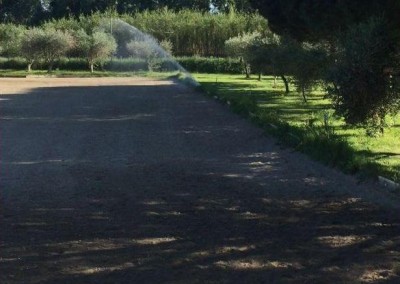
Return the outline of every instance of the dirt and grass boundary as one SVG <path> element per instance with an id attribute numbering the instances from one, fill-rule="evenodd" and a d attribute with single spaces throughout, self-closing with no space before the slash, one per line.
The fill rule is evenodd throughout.
<path id="1" fill-rule="evenodd" d="M 361 179 L 374 179 L 378 181 L 387 180 L 391 181 L 390 187 L 386 181 L 381 183 L 392 190 L 397 190 L 400 179 L 400 154 L 399 149 L 391 149 L 380 156 L 372 149 L 359 149 L 363 147 L 350 142 L 347 136 L 358 136 L 357 139 L 363 140 L 368 139 L 372 142 L 374 138 L 362 137 L 366 135 L 361 128 L 350 131 L 344 126 L 340 125 L 344 130 L 340 132 L 335 129 L 339 127 L 338 122 L 332 122 L 314 114 L 311 106 L 296 104 L 299 114 L 295 113 L 292 118 L 287 119 L 284 112 L 288 110 L 282 105 L 282 101 L 277 101 L 276 97 L 284 97 L 282 86 L 272 87 L 272 78 L 268 78 L 264 81 L 237 79 L 238 76 L 196 74 L 195 78 L 199 80 L 202 89 L 208 96 L 212 97 L 229 106 L 232 111 L 248 119 L 263 129 L 269 134 L 278 138 L 280 142 L 286 146 L 291 147 L 308 155 L 314 159 L 332 167 L 338 168 L 346 173 L 357 175 Z M 324 105 L 319 112 L 331 119 L 332 113 L 328 105 Z M 397 131 L 386 134 L 386 140 L 391 139 L 396 140 Z M 382 161 L 385 155 L 392 159 L 389 165 L 385 165 L 386 161 Z M 292 99 L 297 97 L 301 101 L 299 96 L 294 92 L 289 95 Z M 291 123 L 296 119 L 304 121 L 301 123 Z M 398 127 L 399 120 L 394 127 Z M 308 115 L 300 114 L 300 111 Z M 372 143 L 378 143 L 378 139 Z"/>

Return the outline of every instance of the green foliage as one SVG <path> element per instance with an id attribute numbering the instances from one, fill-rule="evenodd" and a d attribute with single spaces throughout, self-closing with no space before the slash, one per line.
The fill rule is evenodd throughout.
<path id="1" fill-rule="evenodd" d="M 241 74 L 241 65 L 239 59 L 225 58 L 186 57 L 177 57 L 172 60 L 175 60 L 190 72 L 202 73 L 209 73 L 211 74 L 216 73 L 237 74 Z M 142 58 L 113 58 L 112 62 L 108 60 L 102 63 L 104 70 L 117 70 L 122 72 L 137 71 L 148 71 L 148 63 Z M 63 70 L 86 70 L 88 66 L 87 60 L 84 58 L 73 58 L 71 57 L 67 58 L 63 57 L 55 63 L 54 67 Z M 25 59 L 21 58 L 13 58 L 8 60 L 0 58 L 0 69 L 22 70 L 26 65 Z M 169 59 L 160 60 L 160 70 L 171 70 L 168 66 L 172 63 Z M 36 66 L 40 69 L 43 67 L 40 62 L 36 62 Z"/>
<path id="2" fill-rule="evenodd" d="M 25 29 L 25 27 L 19 25 L 9 24 L 0 24 L 0 39 L 1 55 L 9 58 L 12 57 L 18 56 L 21 46 L 21 42 L 24 35 Z"/>
<path id="3" fill-rule="evenodd" d="M 172 55 L 173 53 L 173 45 L 171 41 L 167 39 L 163 40 L 158 44 L 164 49 L 164 50 L 167 54 Z"/>
<path id="4" fill-rule="evenodd" d="M 184 68 L 190 72 L 201 73 L 208 73 L 213 74 L 217 73 L 234 74 L 238 74 L 242 73 L 242 62 L 238 59 L 229 58 L 199 57 L 178 57 L 174 59 L 176 59 Z"/>
<path id="5" fill-rule="evenodd" d="M 251 68 L 248 56 L 249 54 L 249 48 L 256 38 L 258 38 L 262 35 L 258 32 L 254 32 L 252 33 L 247 33 L 230 38 L 225 42 L 225 46 L 226 52 L 229 56 L 239 58 L 242 63 L 242 68 L 248 79 L 251 72 Z"/>
<path id="6" fill-rule="evenodd" d="M 57 19 L 66 17 L 73 18 L 77 18 L 83 15 L 87 16 L 96 13 L 118 13 L 120 14 L 127 13 L 131 14 L 148 10 L 156 10 L 168 8 L 174 11 L 178 11 L 184 9 L 190 9 L 205 12 L 210 12 L 210 4 L 214 6 L 214 11 L 228 13 L 232 11 L 237 11 L 248 12 L 253 11 L 248 0 L 167 0 L 134 0 L 95 0 L 27 0 L 0 0 L 0 21 L 24 24 L 35 24 L 40 23 L 48 19 Z"/>
<path id="7" fill-rule="evenodd" d="M 43 23 L 42 27 L 45 29 L 54 29 L 72 33 L 83 29 L 86 33 L 90 34 L 99 29 L 105 32 L 112 32 L 118 44 L 118 54 L 121 56 L 128 56 L 125 48 L 126 44 L 132 39 L 132 35 L 127 28 L 116 20 L 120 18 L 129 24 L 144 32 L 152 35 L 160 42 L 170 42 L 172 47 L 172 53 L 177 56 L 225 56 L 225 41 L 240 34 L 251 33 L 258 31 L 264 31 L 268 29 L 267 21 L 259 15 L 255 14 L 242 13 L 233 11 L 227 14 L 220 13 L 216 14 L 191 10 L 182 10 L 178 11 L 166 9 L 161 9 L 152 11 L 145 11 L 140 13 L 119 15 L 108 12 L 103 13 L 97 12 L 90 15 L 82 15 L 75 17 L 69 17 L 57 19 L 51 19 Z"/>
<path id="8" fill-rule="evenodd" d="M 21 52 L 23 56 L 27 59 L 28 63 L 28 70 L 30 71 L 31 66 L 33 62 L 39 60 L 43 60 L 47 64 L 49 73 L 52 69 L 55 61 L 67 53 L 67 52 L 73 45 L 73 40 L 72 36 L 68 33 L 50 28 L 44 29 L 34 28 L 27 31 L 21 43 Z"/>
<path id="9" fill-rule="evenodd" d="M 304 102 L 307 102 L 307 98 L 306 94 L 311 92 L 313 88 L 317 85 L 318 81 L 323 78 L 324 70 L 326 70 L 328 61 L 326 51 L 320 46 L 306 44 L 302 44 L 292 51 L 291 55 L 294 61 L 292 69 L 293 83 L 296 87 L 298 92 L 302 94 Z"/>
<path id="10" fill-rule="evenodd" d="M 159 41 L 167 39 L 173 44 L 175 56 L 190 56 L 194 55 L 203 56 L 225 56 L 225 41 L 240 34 L 262 31 L 268 29 L 267 21 L 257 14 L 252 14 L 233 12 L 229 14 L 217 14 L 205 13 L 189 10 L 183 10 L 176 12 L 165 9 L 154 11 L 147 11 L 131 15 L 121 15 L 122 20 L 153 36 Z"/>
<path id="11" fill-rule="evenodd" d="M 31 24 L 39 21 L 46 18 L 47 16 L 41 5 L 41 0 L 3 0 L 3 3 L 0 2 L 0 21 L 5 23 L 26 24 Z"/>
<path id="12" fill-rule="evenodd" d="M 31 67 L 34 62 L 39 60 L 42 56 L 42 39 L 45 35 L 43 30 L 39 28 L 32 28 L 26 32 L 24 38 L 22 39 L 21 46 L 21 56 L 22 56 L 27 60 L 28 64 L 28 71 L 31 71 Z"/>
<path id="13" fill-rule="evenodd" d="M 271 32 L 267 32 L 264 36 L 259 35 L 252 39 L 245 52 L 245 56 L 246 60 L 250 65 L 253 71 L 259 74 L 259 79 L 261 79 L 261 74 L 267 72 L 271 74 L 274 73 L 273 66 L 273 51 L 279 44 L 279 37 Z"/>
<path id="14" fill-rule="evenodd" d="M 367 127 L 372 128 L 371 134 L 375 135 L 377 131 L 372 130 L 375 129 L 382 133 L 386 123 L 385 120 L 388 114 L 394 114 L 398 112 L 400 108 L 400 94 L 398 78 L 392 77 L 389 70 L 398 65 L 398 61 L 389 37 L 387 27 L 384 21 L 378 17 L 367 22 L 355 26 L 348 31 L 343 37 L 340 42 L 340 49 L 337 55 L 337 61 L 330 73 L 329 79 L 331 83 L 328 89 L 330 97 L 333 99 L 336 112 L 344 117 L 347 123 L 352 124 L 362 124 Z"/>
<path id="15" fill-rule="evenodd" d="M 82 29 L 79 33 L 78 31 L 75 36 L 77 49 L 79 50 L 82 57 L 86 58 L 92 73 L 94 72 L 94 65 L 104 61 L 108 58 L 115 52 L 116 52 L 117 46 L 115 39 L 109 34 L 103 32 L 97 31 L 92 34 L 88 35 Z"/>

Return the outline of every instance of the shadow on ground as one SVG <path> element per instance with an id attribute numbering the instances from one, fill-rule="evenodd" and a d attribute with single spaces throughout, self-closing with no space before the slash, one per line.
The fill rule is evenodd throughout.
<path id="1" fill-rule="evenodd" d="M 1 107 L 1 184 L 0 283 L 348 283 L 398 283 L 400 270 L 400 227 L 397 210 L 380 208 L 351 195 L 340 193 L 341 184 L 324 176 L 325 170 L 320 171 L 300 161 L 304 168 L 299 168 L 275 147 L 262 145 L 265 141 L 256 130 L 244 130 L 246 123 L 201 96 L 187 95 L 188 89 L 172 86 L 68 88 L 41 89 L 25 95 L 2 96 Z M 348 182 L 347 187 L 357 186 Z"/>

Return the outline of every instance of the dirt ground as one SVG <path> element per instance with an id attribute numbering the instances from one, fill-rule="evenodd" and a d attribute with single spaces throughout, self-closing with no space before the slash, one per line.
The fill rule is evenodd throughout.
<path id="1" fill-rule="evenodd" d="M 231 113 L 228 108 L 174 82 L 127 78 L 81 79 L 31 78 L 27 79 L 0 79 L 0 283 L 333 283 L 400 283 L 400 197 L 371 182 L 362 184 L 354 178 L 325 167 L 281 145 L 248 122 Z"/>

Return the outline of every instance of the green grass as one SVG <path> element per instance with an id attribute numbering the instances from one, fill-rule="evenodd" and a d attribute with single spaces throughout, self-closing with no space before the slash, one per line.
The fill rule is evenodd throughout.
<path id="1" fill-rule="evenodd" d="M 346 172 L 355 173 L 365 176 L 374 177 L 381 175 L 400 182 L 400 115 L 394 118 L 388 118 L 391 126 L 385 130 L 384 136 L 375 138 L 366 135 L 365 129 L 358 127 L 347 127 L 342 119 L 334 116 L 329 100 L 324 98 L 324 94 L 321 90 L 313 92 L 308 99 L 308 103 L 304 103 L 300 95 L 293 90 L 288 96 L 284 92 L 284 87 L 280 79 L 275 89 L 272 77 L 266 77 L 261 82 L 256 79 L 245 79 L 243 75 L 201 74 L 194 74 L 195 78 L 209 95 L 217 96 L 223 101 L 229 101 L 234 111 L 251 118 L 254 122 L 265 128 L 267 132 L 279 137 L 283 142 L 295 148 L 308 154 L 314 158 L 332 166 L 340 168 Z M 324 114 L 329 115 L 328 128 L 324 126 Z M 276 130 L 271 124 L 278 126 Z"/>

